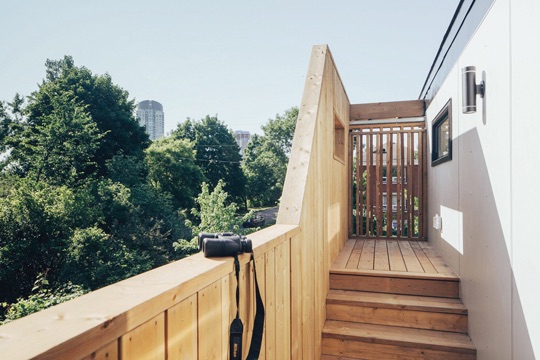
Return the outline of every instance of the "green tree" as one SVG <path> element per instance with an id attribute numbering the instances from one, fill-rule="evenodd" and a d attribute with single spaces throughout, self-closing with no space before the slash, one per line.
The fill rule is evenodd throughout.
<path id="1" fill-rule="evenodd" d="M 160 191 L 170 194 L 172 198 L 174 207 L 182 209 L 190 209 L 195 205 L 194 200 L 200 190 L 200 185 L 203 180 L 203 175 L 201 169 L 196 165 L 195 153 L 192 143 L 186 139 L 178 139 L 171 137 L 166 137 L 153 142 L 151 146 L 146 150 L 146 162 L 149 172 L 148 177 L 151 184 Z"/>
<path id="2" fill-rule="evenodd" d="M 254 206 L 271 206 L 276 204 L 281 196 L 290 152 L 298 114 L 298 108 L 291 108 L 282 115 L 277 114 L 275 119 L 270 119 L 267 124 L 262 127 L 264 134 L 263 136 L 255 135 L 249 143 L 242 163 L 242 167 L 247 179 L 246 193 L 250 204 Z"/>
<path id="3" fill-rule="evenodd" d="M 42 182 L 38 183 L 24 179 L 10 178 L 4 180 L 0 188 L 0 294 L 3 301 L 11 301 L 20 296 L 29 294 L 33 286 L 34 281 L 40 273 L 48 273 L 53 278 L 57 278 L 58 274 L 57 270 L 61 267 L 67 245 L 75 225 L 74 220 L 78 218 L 74 192 L 64 186 L 60 187 L 48 185 Z"/>
<path id="4" fill-rule="evenodd" d="M 269 119 L 266 125 L 261 126 L 265 135 L 271 143 L 275 144 L 288 158 L 291 150 L 293 138 L 299 113 L 299 109 L 297 107 L 293 107 L 285 111 L 283 115 L 277 114 L 276 115 L 275 119 Z"/>
<path id="5" fill-rule="evenodd" d="M 188 227 L 190 227 L 194 236 L 191 241 L 182 240 L 175 243 L 174 247 L 184 255 L 188 255 L 198 250 L 197 241 L 197 234 L 201 232 L 213 233 L 226 232 L 232 232 L 236 234 L 241 234 L 245 231 L 242 227 L 242 223 L 252 216 L 252 212 L 241 217 L 237 216 L 238 206 L 234 203 L 227 204 L 228 193 L 224 190 L 225 184 L 221 179 L 211 193 L 207 183 L 202 183 L 202 190 L 196 200 L 198 207 L 190 210 L 198 221 L 198 225 L 188 220 L 186 222 Z"/>
<path id="6" fill-rule="evenodd" d="M 269 139 L 255 134 L 252 138 L 246 149 L 242 167 L 247 180 L 246 192 L 251 206 L 272 206 L 276 204 L 281 196 L 286 169 L 287 157 L 269 141 Z"/>
<path id="7" fill-rule="evenodd" d="M 11 148 L 10 159 L 12 170 L 30 177 L 37 181 L 44 180 L 51 184 L 74 186 L 89 176 L 95 164 L 93 159 L 104 134 L 100 133 L 96 125 L 84 107 L 78 104 L 66 93 L 51 99 L 51 109 L 49 114 L 41 116 L 34 124 L 27 124 L 18 127 L 18 131 L 10 137 L 7 143 Z"/>
<path id="8" fill-rule="evenodd" d="M 206 116 L 205 118 L 199 121 L 188 120 L 178 125 L 177 129 L 173 130 L 172 137 L 179 139 L 187 139 L 193 142 L 196 150 L 196 157 L 198 164 L 202 170 L 204 176 L 212 188 L 216 187 L 220 179 L 226 184 L 224 190 L 231 196 L 232 200 L 240 204 L 244 204 L 246 180 L 240 166 L 241 159 L 240 150 L 231 132 L 222 121 L 215 117 Z"/>
<path id="9" fill-rule="evenodd" d="M 117 154 L 144 157 L 143 151 L 149 144 L 149 140 L 143 128 L 139 125 L 134 116 L 134 100 L 128 100 L 129 93 L 113 83 L 110 75 L 95 75 L 85 67 L 76 67 L 72 57 L 66 56 L 61 60 L 46 60 L 46 79 L 39 85 L 39 89 L 31 94 L 26 110 L 28 126 L 38 126 L 55 111 L 55 99 L 60 97 L 74 101 L 77 105 L 85 109 L 89 116 L 96 124 L 100 134 L 105 134 L 100 143 L 92 158 L 96 170 L 99 175 L 106 175 L 106 162 Z"/>

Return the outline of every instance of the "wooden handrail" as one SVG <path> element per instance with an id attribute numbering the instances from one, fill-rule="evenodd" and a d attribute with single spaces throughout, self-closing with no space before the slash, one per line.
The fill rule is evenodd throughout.
<path id="1" fill-rule="evenodd" d="M 276 225 L 251 234 L 257 267 L 257 278 L 265 305 L 266 317 L 261 359 L 311 359 L 320 357 L 321 332 L 325 319 L 325 300 L 328 289 L 330 263 L 337 255 L 347 237 L 347 200 L 348 196 L 347 159 L 337 159 L 333 154 L 337 137 L 342 139 L 339 146 L 347 148 L 348 143 L 343 144 L 343 134 L 348 132 L 347 120 L 336 137 L 335 129 L 336 119 L 349 119 L 350 104 L 327 46 L 321 44 L 313 49 L 279 212 Z M 235 296 L 236 283 L 232 258 L 208 259 L 198 254 L 106 287 L 73 300 L 39 312 L 0 327 L 0 357 L 8 359 L 152 359 L 160 358 L 180 359 L 226 359 L 228 355 L 228 328 L 236 313 Z M 247 352 L 254 319 L 255 300 L 253 284 L 253 269 L 248 263 L 248 255 L 242 255 L 241 260 L 240 287 L 240 315 L 244 324 L 244 357 Z"/>

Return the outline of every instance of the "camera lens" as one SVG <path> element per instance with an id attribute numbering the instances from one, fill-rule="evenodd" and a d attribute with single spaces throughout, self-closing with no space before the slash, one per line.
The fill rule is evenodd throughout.
<path id="1" fill-rule="evenodd" d="M 240 242 L 241 248 L 241 252 L 245 253 L 246 252 L 252 252 L 252 241 L 249 239 L 245 239 L 247 240 L 241 240 Z"/>

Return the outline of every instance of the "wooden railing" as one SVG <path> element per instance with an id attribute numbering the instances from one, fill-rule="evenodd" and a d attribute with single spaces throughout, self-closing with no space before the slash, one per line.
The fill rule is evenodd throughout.
<path id="1" fill-rule="evenodd" d="M 405 101 L 401 102 L 353 105 L 349 137 L 349 155 L 351 186 L 350 185 L 351 220 L 349 224 L 349 236 L 363 238 L 426 239 L 426 199 L 427 155 L 423 101 Z"/>
<path id="2" fill-rule="evenodd" d="M 321 331 L 325 318 L 324 302 L 328 289 L 328 267 L 347 238 L 347 160 L 332 153 L 341 147 L 335 143 L 349 127 L 346 121 L 340 129 L 334 121 L 349 118 L 349 103 L 327 46 L 315 46 L 313 50 L 279 213 L 276 225 L 250 235 L 254 246 L 258 280 L 266 310 L 265 326 L 261 359 L 314 359 L 320 356 Z M 0 327 L 0 359 L 228 359 L 228 328 L 235 314 L 235 281 L 232 258 L 208 259 L 198 254 L 112 285 Z M 244 323 L 244 352 L 247 353 L 255 311 L 255 301 L 252 269 L 248 264 L 248 255 L 241 255 L 240 315 Z"/>

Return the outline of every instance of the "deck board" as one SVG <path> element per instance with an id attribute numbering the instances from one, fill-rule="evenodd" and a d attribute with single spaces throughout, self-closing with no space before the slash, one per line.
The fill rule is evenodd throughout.
<path id="1" fill-rule="evenodd" d="M 364 243 L 362 250 L 362 253 L 360 257 L 360 260 L 358 264 L 358 269 L 369 270 L 373 270 L 374 268 L 375 243 L 375 240 L 365 240 Z M 362 241 L 364 240 L 360 240 L 358 241 Z"/>
<path id="2" fill-rule="evenodd" d="M 366 272 L 374 276 L 383 275 L 389 273 L 402 276 L 416 276 L 420 277 L 427 276 L 434 278 L 440 277 L 445 279 L 458 277 L 446 263 L 442 257 L 425 241 L 403 240 L 371 239 L 350 239 L 345 244 L 332 266 L 332 270 L 339 272 L 341 270 Z"/>
<path id="3" fill-rule="evenodd" d="M 395 271 L 407 271 L 397 240 L 388 240 L 387 243 L 389 256 L 390 270 Z"/>
<path id="4" fill-rule="evenodd" d="M 384 240 L 378 240 L 380 241 L 376 241 L 375 248 L 375 257 L 374 270 L 385 270 L 389 271 L 390 270 L 389 265 L 387 242 Z"/>
<path id="5" fill-rule="evenodd" d="M 353 239 L 349 239 L 344 245 L 341 251 L 337 257 L 333 265 L 339 268 L 345 267 L 349 259 L 356 242 L 357 241 Z"/>
<path id="6" fill-rule="evenodd" d="M 359 266 L 358 265 L 362 251 L 362 249 L 364 241 L 360 240 L 355 243 L 348 261 L 346 267 L 347 268 L 355 269 Z"/>

